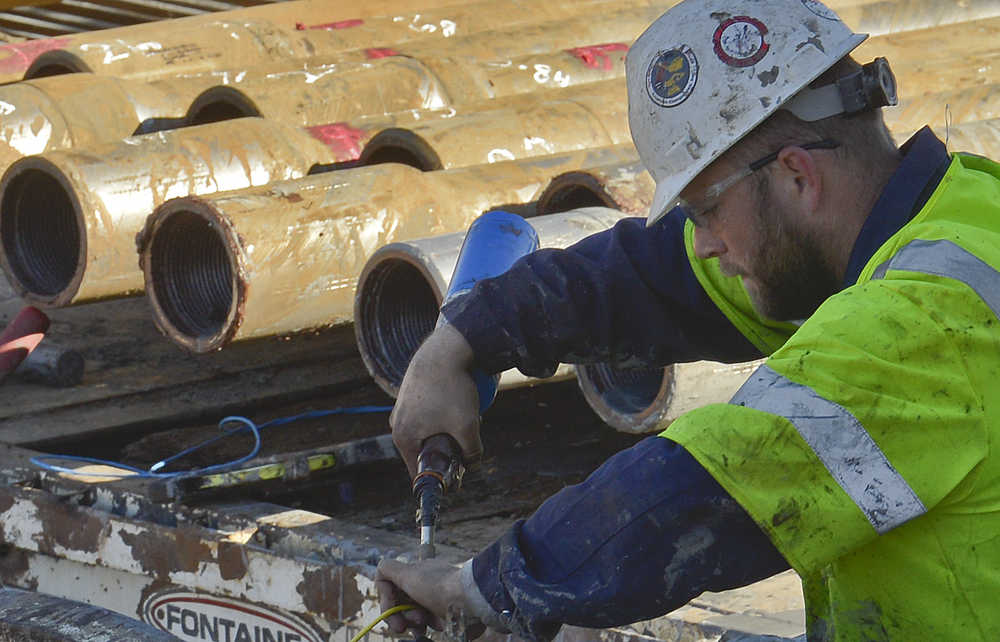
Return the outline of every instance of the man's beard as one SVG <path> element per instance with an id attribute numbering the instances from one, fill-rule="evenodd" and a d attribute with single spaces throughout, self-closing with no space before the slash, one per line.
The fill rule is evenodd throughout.
<path id="1" fill-rule="evenodd" d="M 767 318 L 782 321 L 806 320 L 828 298 L 840 289 L 840 280 L 823 260 L 819 240 L 795 220 L 794 216 L 780 210 L 770 197 L 769 186 L 765 183 L 758 186 L 759 201 L 758 205 L 759 241 L 751 271 L 752 283 L 748 292 L 757 311 Z"/>

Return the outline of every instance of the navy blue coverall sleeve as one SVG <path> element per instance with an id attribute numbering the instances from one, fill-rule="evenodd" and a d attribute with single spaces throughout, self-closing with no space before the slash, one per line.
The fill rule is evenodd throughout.
<path id="1" fill-rule="evenodd" d="M 680 606 L 705 590 L 732 588 L 766 577 L 789 567 L 748 515 L 683 448 L 666 438 L 650 438 L 608 460 L 583 483 L 563 490 L 474 559 L 473 576 L 481 594 L 517 635 L 531 639 L 549 639 L 563 623 L 602 627 L 658 616 Z M 697 281 L 684 250 L 683 220 L 674 214 L 648 229 L 643 218 L 624 219 L 611 230 L 590 237 L 565 250 L 542 250 L 520 260 L 505 275 L 479 283 L 471 294 L 445 306 L 445 317 L 470 341 L 479 367 L 491 373 L 514 367 L 535 376 L 548 374 L 560 363 L 608 362 L 618 367 L 655 366 L 701 359 L 735 362 L 763 356 L 719 311 Z"/>
<path id="2" fill-rule="evenodd" d="M 559 362 L 572 363 L 606 362 L 617 367 L 656 366 L 704 359 L 735 363 L 763 356 L 714 305 L 697 280 L 685 253 L 682 217 L 671 214 L 649 229 L 642 218 L 627 218 L 606 232 L 595 234 L 565 250 L 543 249 L 523 258 L 501 276 L 478 283 L 470 294 L 445 305 L 444 315 L 470 342 L 479 366 L 489 373 L 515 367 L 535 377 L 551 373 Z"/>
<path id="3" fill-rule="evenodd" d="M 609 459 L 581 484 L 570 486 L 548 499 L 528 520 L 516 523 L 508 532 L 473 559 L 473 576 L 481 594 L 513 633 L 524 639 L 551 639 L 563 623 L 591 627 L 607 627 L 655 617 L 680 607 L 705 590 L 724 590 L 745 585 L 790 568 L 760 528 L 684 448 L 667 438 L 651 437 Z"/>

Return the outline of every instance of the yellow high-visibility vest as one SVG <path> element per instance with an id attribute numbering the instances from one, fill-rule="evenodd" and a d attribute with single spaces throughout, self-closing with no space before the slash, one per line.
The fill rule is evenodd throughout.
<path id="1" fill-rule="evenodd" d="M 809 640 L 1000 640 L 1000 164 L 971 155 L 954 155 L 947 173 L 920 212 L 876 252 L 855 284 L 828 299 L 801 327 L 767 322 L 754 313 L 738 279 L 724 278 L 715 260 L 700 261 L 688 249 L 699 280 L 730 320 L 761 349 L 772 354 L 729 403 L 707 406 L 677 419 L 662 435 L 683 444 L 753 517 L 803 579 Z"/>

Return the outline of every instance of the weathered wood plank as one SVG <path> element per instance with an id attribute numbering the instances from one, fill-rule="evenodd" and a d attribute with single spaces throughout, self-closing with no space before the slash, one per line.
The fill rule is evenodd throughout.
<path id="1" fill-rule="evenodd" d="M 331 363 L 313 363 L 291 368 L 276 366 L 240 372 L 223 378 L 180 383 L 129 395 L 120 395 L 79 404 L 47 408 L 36 412 L 9 417 L 0 422 L 0 440 L 17 445 L 32 444 L 37 445 L 69 438 L 80 439 L 112 430 L 134 429 L 138 435 L 160 428 L 215 420 L 232 413 L 247 413 L 268 405 L 293 402 L 307 396 L 316 396 L 326 392 L 330 394 L 366 383 L 366 372 L 359 356 Z"/>
<path id="2" fill-rule="evenodd" d="M 141 297 L 48 311 L 53 323 L 47 338 L 82 352 L 87 364 L 82 384 L 71 388 L 54 388 L 18 381 L 7 381 L 0 393 L 0 441 L 18 444 L 52 442 L 114 430 L 134 430 L 140 435 L 155 429 L 193 422 L 213 422 L 226 413 L 247 413 L 270 404 L 279 404 L 363 386 L 370 380 L 358 355 L 352 327 L 344 326 L 307 334 L 237 344 L 215 353 L 200 355 L 187 353 L 160 335 L 150 319 L 147 302 Z M 13 317 L 24 303 L 10 296 L 0 303 L 0 326 Z"/>

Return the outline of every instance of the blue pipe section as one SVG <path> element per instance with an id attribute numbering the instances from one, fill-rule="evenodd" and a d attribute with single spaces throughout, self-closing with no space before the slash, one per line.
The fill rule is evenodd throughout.
<path id="1" fill-rule="evenodd" d="M 519 215 L 500 210 L 495 210 L 483 214 L 472 223 L 463 242 L 449 286 L 442 302 L 442 306 L 468 293 L 479 280 L 497 276 L 505 272 L 520 258 L 538 249 L 539 245 L 538 234 L 531 224 Z M 473 373 L 480 401 L 480 413 L 484 412 L 494 401 L 498 387 L 499 375 L 490 375 L 480 370 Z M 439 317 L 438 326 L 443 322 L 443 317 Z"/>

